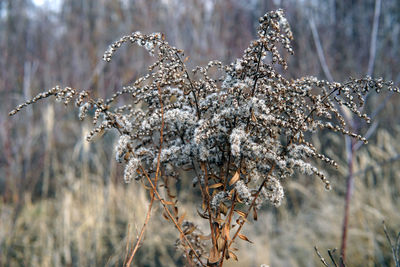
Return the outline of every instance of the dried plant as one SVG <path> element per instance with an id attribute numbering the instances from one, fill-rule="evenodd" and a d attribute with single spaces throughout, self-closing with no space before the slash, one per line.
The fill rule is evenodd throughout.
<path id="1" fill-rule="evenodd" d="M 328 250 L 328 254 L 332 265 L 328 264 L 326 260 L 325 260 L 316 246 L 315 245 L 314 249 L 318 257 L 323 265 L 323 266 L 328 267 L 332 266 L 336 267 L 341 266 L 346 267 L 345 263 L 343 261 L 342 257 L 340 257 L 339 262 L 336 262 L 335 257 L 334 259 L 334 254 L 336 251 L 336 249 L 330 250 Z"/>
<path id="2" fill-rule="evenodd" d="M 257 221 L 257 211 L 264 202 L 279 206 L 284 196 L 282 180 L 293 175 L 295 171 L 319 177 L 328 191 L 331 187 L 323 171 L 312 164 L 312 160 L 321 160 L 332 166 L 337 166 L 335 161 L 317 151 L 310 139 L 310 133 L 318 131 L 335 131 L 367 143 L 366 138 L 347 130 L 341 110 L 351 112 L 368 123 L 370 118 L 360 111 L 367 93 L 384 89 L 399 92 L 392 83 L 369 77 L 358 79 L 351 78 L 344 83 L 323 81 L 311 76 L 288 81 L 281 73 L 288 67 L 283 54 L 294 54 L 291 45 L 292 34 L 282 9 L 268 13 L 259 19 L 258 39 L 250 43 L 243 56 L 230 65 L 224 65 L 218 61 L 210 61 L 206 67 L 197 67 L 190 71 L 186 67 L 183 51 L 171 46 L 160 32 L 147 35 L 137 32 L 123 37 L 112 45 L 104 55 L 104 60 L 109 62 L 118 48 L 128 42 L 144 47 L 155 60 L 146 74 L 107 99 L 92 99 L 87 92 L 58 86 L 16 107 L 9 115 L 13 115 L 26 106 L 51 96 L 67 104 L 74 99 L 79 111 L 79 119 L 84 119 L 89 111 L 94 110 L 93 121 L 94 127 L 87 137 L 88 142 L 95 136 L 114 129 L 120 134 L 115 149 L 116 161 L 125 164 L 124 181 L 129 182 L 133 180 L 142 181 L 150 193 L 152 199 L 143 229 L 147 224 L 153 201 L 158 200 L 163 206 L 163 214 L 181 233 L 176 245 L 183 250 L 189 264 L 202 266 L 215 265 L 222 266 L 225 259 L 237 258 L 233 245 L 237 238 L 251 242 L 241 231 L 251 213 L 253 218 Z M 177 197 L 171 193 L 168 181 L 182 178 L 182 171 L 193 173 L 193 186 L 200 191 L 202 200 L 198 214 L 209 223 L 209 235 L 203 235 L 199 228 L 179 213 Z M 142 238 L 142 233 L 127 264 L 130 264 Z M 125 105 L 119 105 L 117 100 L 124 96 Z"/>
<path id="3" fill-rule="evenodd" d="M 383 222 L 383 226 L 384 232 L 389 244 L 392 251 L 392 254 L 394 262 L 396 267 L 400 267 L 400 231 L 397 235 L 393 244 L 391 239 L 388 233 L 388 231 L 386 227 L 385 222 Z"/>

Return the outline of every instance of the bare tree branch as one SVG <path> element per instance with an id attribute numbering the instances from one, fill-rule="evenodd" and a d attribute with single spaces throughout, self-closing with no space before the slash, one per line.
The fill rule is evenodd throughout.
<path id="1" fill-rule="evenodd" d="M 370 48 L 369 63 L 368 61 L 367 75 L 371 76 L 373 72 L 374 65 L 376 57 L 377 43 L 377 38 L 379 22 L 381 7 L 381 0 L 376 0 L 375 3 L 375 10 L 374 15 L 373 26 L 371 34 Z"/>
<path id="2" fill-rule="evenodd" d="M 331 82 L 334 80 L 332 75 L 327 64 L 326 59 L 324 55 L 323 49 L 321 44 L 319 36 L 313 17 L 310 18 L 309 22 L 312 33 L 315 45 L 317 49 L 317 52 L 320 63 L 324 73 L 327 79 Z"/>

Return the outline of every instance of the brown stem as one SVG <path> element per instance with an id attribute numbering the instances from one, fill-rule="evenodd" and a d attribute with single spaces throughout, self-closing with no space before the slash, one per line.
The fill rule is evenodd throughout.
<path id="1" fill-rule="evenodd" d="M 166 205 L 164 200 L 158 192 L 157 188 L 154 185 L 147 173 L 141 165 L 140 167 L 141 171 L 142 171 L 149 183 L 151 187 L 151 188 L 157 197 L 160 201 L 163 207 L 167 214 L 167 215 L 172 221 L 176 227 L 187 244 L 193 252 L 195 256 L 203 266 L 205 266 L 202 262 L 199 256 L 188 239 L 187 238 L 183 231 Z"/>
<path id="2" fill-rule="evenodd" d="M 205 163 L 202 163 L 202 167 L 205 174 L 205 178 L 204 187 L 205 185 L 204 192 L 204 196 L 206 203 L 207 207 L 207 211 L 209 215 L 209 221 L 212 241 L 213 247 L 216 247 L 216 240 L 215 233 L 213 225 L 213 221 L 210 203 L 209 191 L 208 184 L 208 175 L 206 165 Z M 200 182 L 200 188 L 201 186 L 201 180 Z"/>
<path id="3" fill-rule="evenodd" d="M 151 216 L 151 210 L 154 202 L 155 196 L 152 192 L 151 199 L 148 209 L 145 220 L 138 238 L 135 246 L 128 261 L 124 266 L 129 267 L 140 245 L 141 241 L 143 238 L 146 227 Z M 164 116 L 162 98 L 162 92 L 160 86 L 158 86 L 159 97 L 161 114 L 161 119 L 160 140 L 160 144 L 158 153 L 157 164 L 154 182 L 155 186 L 157 186 L 157 182 L 159 177 L 160 165 L 160 159 L 163 141 L 164 118 Z"/>
<path id="4" fill-rule="evenodd" d="M 236 191 L 235 191 L 232 197 L 232 201 L 231 208 L 229 214 L 225 223 L 229 224 L 227 225 L 230 226 L 231 224 L 231 219 L 232 219 L 235 206 L 236 202 Z M 228 240 L 225 236 L 225 241 L 221 259 L 220 266 L 221 267 L 223 266 L 224 256 L 225 258 L 225 253 L 226 251 L 229 247 L 229 245 L 227 249 Z"/>
<path id="5" fill-rule="evenodd" d="M 130 224 L 128 224 L 127 236 L 126 249 L 125 256 L 123 264 L 123 266 L 126 266 L 127 258 L 128 260 L 129 249 L 129 245 L 130 241 L 129 243 L 130 235 Z"/>
<path id="6" fill-rule="evenodd" d="M 341 267 L 344 267 L 344 263 L 346 262 L 346 251 L 347 243 L 348 229 L 350 210 L 350 204 L 353 191 L 354 183 L 353 167 L 354 163 L 354 143 L 351 139 L 347 142 L 350 147 L 349 149 L 348 147 L 348 174 L 346 188 L 346 194 L 345 203 L 344 216 L 342 228 L 341 251 L 341 256 L 342 260 L 340 264 Z M 347 140 L 350 139 L 347 136 Z"/>
<path id="7" fill-rule="evenodd" d="M 137 239 L 136 244 L 131 254 L 129 259 L 126 264 L 124 264 L 125 267 L 129 267 L 130 266 L 137 251 L 143 238 L 145 230 L 151 215 L 151 210 L 153 205 L 154 199 L 154 194 L 153 192 L 151 199 L 146 216 L 145 221 L 141 229 L 141 231 L 138 238 Z"/>

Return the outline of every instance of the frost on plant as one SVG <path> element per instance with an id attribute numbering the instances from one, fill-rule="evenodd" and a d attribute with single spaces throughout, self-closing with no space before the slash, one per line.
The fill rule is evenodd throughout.
<path id="1" fill-rule="evenodd" d="M 127 183 L 133 179 L 146 181 L 144 171 L 154 180 L 158 165 L 162 176 L 179 179 L 181 170 L 192 170 L 195 176 L 193 183 L 202 195 L 203 202 L 199 204 L 201 211 L 199 215 L 210 222 L 212 250 L 193 252 L 188 244 L 182 246 L 189 252 L 185 255 L 202 265 L 206 258 L 209 262 L 226 257 L 234 257 L 225 231 L 233 231 L 230 237 L 232 241 L 238 236 L 243 239 L 239 232 L 252 210 L 256 216 L 256 210 L 264 203 L 280 204 L 284 196 L 282 179 L 290 177 L 295 171 L 319 177 L 327 189 L 331 187 L 323 171 L 313 165 L 313 160 L 321 160 L 335 167 L 335 161 L 317 151 L 306 133 L 324 130 L 338 132 L 366 143 L 366 139 L 348 130 L 339 109 L 347 109 L 368 123 L 368 116 L 361 113 L 360 108 L 364 103 L 364 96 L 371 91 L 379 92 L 383 88 L 398 92 L 391 83 L 369 77 L 357 79 L 352 78 L 344 82 L 330 82 L 312 77 L 303 77 L 296 79 L 286 79 L 282 73 L 288 67 L 283 54 L 294 54 L 291 45 L 292 33 L 282 10 L 276 10 L 268 13 L 259 19 L 257 39 L 251 42 L 241 58 L 236 59 L 228 66 L 216 60 L 188 71 L 183 59 L 183 51 L 169 44 L 161 32 L 148 35 L 137 32 L 123 37 L 111 45 L 104 55 L 104 60 L 110 62 L 119 47 L 126 43 L 143 46 L 156 61 L 148 67 L 148 73 L 131 84 L 126 86 L 107 99 L 92 99 L 86 91 L 78 93 L 75 89 L 56 87 L 33 98 L 9 113 L 13 115 L 27 105 L 51 96 L 67 104 L 74 98 L 79 111 L 79 118 L 84 119 L 90 109 L 94 109 L 93 128 L 86 139 L 91 140 L 95 135 L 114 129 L 120 136 L 115 148 L 115 157 L 117 161 L 126 165 L 124 179 Z M 124 105 L 118 105 L 116 99 L 125 96 Z M 239 225 L 236 229 L 231 228 L 235 222 Z"/>

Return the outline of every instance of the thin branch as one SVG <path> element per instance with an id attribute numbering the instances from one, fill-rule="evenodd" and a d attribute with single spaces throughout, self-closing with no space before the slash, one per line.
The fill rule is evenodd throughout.
<path id="1" fill-rule="evenodd" d="M 368 129 L 365 135 L 364 134 L 365 139 L 367 139 L 368 140 L 376 130 L 379 124 L 377 120 L 376 119 Z M 354 151 L 356 151 L 365 143 L 362 141 L 357 141 L 357 142 L 354 146 Z"/>
<path id="2" fill-rule="evenodd" d="M 371 76 L 372 75 L 375 62 L 376 58 L 377 42 L 377 38 L 378 32 L 379 22 L 381 7 L 381 0 L 376 0 L 375 3 L 375 7 L 373 25 L 371 33 L 370 49 L 368 66 L 367 71 L 367 75 Z"/>
<path id="3" fill-rule="evenodd" d="M 334 252 L 335 252 L 336 249 L 335 248 L 332 253 L 332 251 L 329 249 L 328 249 L 328 254 L 331 260 L 335 267 L 337 267 L 336 261 L 335 260 L 333 256 L 333 253 Z"/>
<path id="4" fill-rule="evenodd" d="M 320 40 L 319 36 L 313 17 L 311 17 L 309 21 L 310 26 L 312 33 L 315 45 L 317 49 L 317 52 L 320 63 L 324 73 L 328 80 L 328 81 L 332 82 L 334 80 L 332 75 L 327 64 L 324 54 L 322 46 Z"/>
<path id="5" fill-rule="evenodd" d="M 323 71 L 325 75 L 329 82 L 333 82 L 334 81 L 333 76 L 330 71 L 330 69 L 327 63 L 326 58 L 324 54 L 323 48 L 320 40 L 318 31 L 314 20 L 312 16 L 309 21 L 310 27 L 312 32 L 314 43 L 317 49 L 317 54 Z M 351 118 L 348 117 L 348 116 L 343 110 L 342 106 L 338 105 L 336 105 L 340 113 L 345 119 L 346 122 L 350 122 Z"/>
<path id="6" fill-rule="evenodd" d="M 376 60 L 377 40 L 379 21 L 381 5 L 381 0 L 376 0 L 375 3 L 375 7 L 373 24 L 371 34 L 370 49 L 369 53 L 369 58 L 367 70 L 367 74 L 368 76 L 372 76 L 375 62 Z M 366 94 L 363 98 L 365 102 L 366 102 L 370 94 Z M 361 108 L 361 112 L 363 112 L 365 106 Z"/>
<path id="7" fill-rule="evenodd" d="M 397 247 L 399 243 L 400 233 L 399 234 L 397 237 L 397 238 L 394 246 L 392 243 L 389 234 L 388 234 L 386 226 L 384 220 L 383 223 L 383 227 L 385 235 L 391 248 L 392 252 L 392 254 L 396 267 L 399 267 L 400 265 L 400 263 L 398 257 L 398 246 L 396 249 L 396 245 Z"/>
<path id="8" fill-rule="evenodd" d="M 353 191 L 354 185 L 353 165 L 355 156 L 354 152 L 354 145 L 355 143 L 350 137 L 346 136 L 345 139 L 347 155 L 348 174 L 347 178 L 346 187 L 344 214 L 342 229 L 341 247 L 340 256 L 342 257 L 342 261 L 340 265 L 342 267 L 344 267 L 343 263 L 346 261 L 346 256 L 347 238 L 348 228 L 350 213 L 350 203 Z"/>
<path id="9" fill-rule="evenodd" d="M 124 266 L 128 267 L 130 266 L 137 251 L 143 238 L 146 227 L 149 221 L 151 215 L 151 211 L 154 201 L 154 194 L 153 192 L 151 199 L 146 216 L 144 223 L 141 229 L 141 231 L 137 239 L 136 244 L 134 248 L 128 261 Z"/>
<path id="10" fill-rule="evenodd" d="M 317 247 L 315 246 L 314 248 L 316 253 L 318 256 L 320 260 L 323 264 L 324 266 L 329 267 L 329 266 L 326 261 L 322 256 L 319 251 Z"/>

